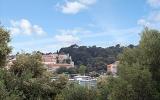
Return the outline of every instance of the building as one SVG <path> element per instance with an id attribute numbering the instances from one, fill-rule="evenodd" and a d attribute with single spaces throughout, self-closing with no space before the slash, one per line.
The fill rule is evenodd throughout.
<path id="1" fill-rule="evenodd" d="M 45 68 L 49 71 L 54 71 L 59 68 L 62 67 L 64 67 L 69 68 L 74 67 L 74 63 L 71 58 L 72 57 L 68 55 L 70 54 L 60 54 L 52 53 L 48 53 L 46 54 L 42 54 L 42 63 L 43 63 Z M 7 60 L 6 69 L 10 69 L 10 68 L 13 64 L 14 61 L 16 61 L 16 55 L 11 55 L 7 57 Z"/>
<path id="2" fill-rule="evenodd" d="M 117 73 L 117 67 L 119 63 L 119 61 L 117 61 L 111 64 L 107 65 L 107 73 L 109 73 L 113 75 L 116 75 Z"/>
<path id="3" fill-rule="evenodd" d="M 71 58 L 72 57 L 68 55 L 70 54 L 53 54 L 49 53 L 51 54 L 43 54 L 42 57 L 42 62 L 49 72 L 50 71 L 54 71 L 59 68 L 62 67 L 64 67 L 69 68 L 74 67 L 74 63 Z"/>
<path id="4" fill-rule="evenodd" d="M 57 62 L 57 60 L 58 54 L 43 54 L 42 57 L 42 62 L 47 65 L 48 64 L 56 64 Z"/>
<path id="5" fill-rule="evenodd" d="M 77 75 L 79 76 L 74 76 L 74 78 L 73 79 L 69 79 L 69 81 L 73 82 L 77 82 L 78 84 L 87 88 L 89 88 L 96 87 L 97 83 L 97 79 L 95 78 L 93 78 L 89 76 L 81 76 Z"/>

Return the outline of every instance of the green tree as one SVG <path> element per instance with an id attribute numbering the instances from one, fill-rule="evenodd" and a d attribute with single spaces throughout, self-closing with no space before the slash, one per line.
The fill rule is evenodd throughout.
<path id="1" fill-rule="evenodd" d="M 109 91 L 109 87 L 108 82 L 113 82 L 110 80 L 108 81 L 108 77 L 106 76 L 100 76 L 99 78 L 98 76 L 97 84 L 98 98 L 97 96 L 98 100 L 109 100 L 107 99 L 108 97 Z"/>
<path id="2" fill-rule="evenodd" d="M 56 72 L 56 73 L 61 74 L 67 72 L 67 68 L 65 67 L 61 67 L 57 69 Z"/>
<path id="3" fill-rule="evenodd" d="M 47 100 L 54 99 L 57 94 L 61 92 L 61 91 L 65 86 L 67 82 L 67 81 L 64 77 L 60 76 L 59 80 L 53 81 L 50 80 L 51 76 L 48 76 L 48 73 L 41 62 L 41 56 L 39 53 L 35 52 L 31 54 L 22 53 L 17 55 L 16 60 L 10 70 L 10 72 L 12 76 L 8 76 L 5 83 L 6 83 L 7 88 L 12 93 L 17 95 L 21 97 L 21 100 Z M 12 90 L 16 90 L 16 94 L 15 91 Z"/>
<path id="4" fill-rule="evenodd" d="M 57 69 L 56 72 L 56 73 L 60 74 L 65 73 L 72 74 L 76 74 L 77 72 L 75 67 L 68 68 L 64 67 L 61 67 Z"/>
<path id="5" fill-rule="evenodd" d="M 16 57 L 16 61 L 13 62 L 13 65 L 10 69 L 10 71 L 14 73 L 14 75 L 18 76 L 19 77 L 26 75 L 31 75 L 32 78 L 42 77 L 44 72 L 46 72 L 46 70 L 41 62 L 42 62 L 41 59 L 41 54 L 34 52 L 32 54 L 22 53 L 23 54 L 18 54 Z"/>
<path id="6" fill-rule="evenodd" d="M 136 48 L 128 49 L 124 50 L 123 54 L 119 56 L 120 61 L 120 65 L 118 67 L 118 76 L 117 78 L 113 78 L 114 82 L 110 82 L 109 87 L 109 93 L 108 98 L 111 100 L 155 100 L 159 100 L 160 98 L 160 90 L 159 92 L 160 86 L 159 88 L 160 80 L 159 76 L 160 74 L 160 54 L 159 56 L 160 50 L 159 42 L 160 44 L 160 32 L 156 30 L 150 30 L 147 28 L 142 32 L 141 37 L 141 38 L 139 46 Z"/>
<path id="7" fill-rule="evenodd" d="M 55 96 L 59 93 L 60 93 L 67 83 L 67 79 L 63 78 L 65 77 L 61 77 L 56 81 L 51 81 L 50 78 L 51 77 L 50 75 L 44 67 L 43 63 L 42 65 L 42 60 L 41 53 L 39 52 L 34 52 L 30 54 L 28 53 L 18 53 L 16 56 L 16 61 L 13 62 L 13 64 L 9 70 L 6 70 L 4 67 L 6 63 L 6 59 L 8 54 L 10 53 L 11 49 L 8 45 L 8 44 L 10 40 L 9 32 L 2 27 L 0 27 L 0 100 L 54 100 Z"/>
<path id="8" fill-rule="evenodd" d="M 160 94 L 160 54 L 159 56 L 160 52 L 160 31 L 156 30 L 150 30 L 147 28 L 146 28 L 143 33 L 141 37 L 141 39 L 139 47 L 142 51 L 140 52 L 144 52 L 141 54 L 143 54 L 142 61 L 141 63 L 147 67 L 147 69 L 148 67 L 152 75 L 152 79 L 156 82 L 156 87 L 158 90 Z"/>
<path id="9" fill-rule="evenodd" d="M 11 47 L 8 46 L 8 44 L 10 41 L 10 35 L 9 31 L 4 28 L 1 26 L 0 27 L 0 66 L 1 68 L 4 67 L 5 63 L 6 63 L 6 59 L 7 55 L 11 52 Z"/>
<path id="10" fill-rule="evenodd" d="M 85 46 L 79 46 L 75 44 L 76 45 L 72 45 L 69 47 L 61 48 L 59 52 L 60 53 L 64 53 L 68 54 L 69 53 L 72 58 L 73 61 L 76 66 L 80 66 L 82 64 L 86 66 L 87 68 L 86 74 L 87 73 L 94 71 L 99 72 L 97 73 L 105 72 L 106 70 L 106 64 L 109 64 L 115 62 L 117 59 L 117 55 L 122 52 L 125 47 L 121 46 L 118 44 L 115 46 L 113 46 L 105 48 L 93 46 L 89 47 Z M 132 45 L 130 46 L 128 46 L 132 48 L 136 46 Z"/>
<path id="11" fill-rule="evenodd" d="M 68 73 L 71 74 L 76 74 L 77 72 L 77 71 L 76 67 L 70 67 L 72 68 L 68 68 Z"/>
<path id="12" fill-rule="evenodd" d="M 61 94 L 57 95 L 57 96 L 56 100 L 97 100 L 97 91 L 94 89 L 88 89 L 77 84 L 72 84 L 68 85 L 65 89 L 64 88 Z"/>
<path id="13" fill-rule="evenodd" d="M 155 88 L 152 81 L 151 74 L 148 69 L 142 69 L 140 68 L 142 67 L 135 64 L 132 66 L 121 66 L 120 68 L 121 70 L 119 71 L 122 71 L 118 78 L 113 78 L 114 81 L 112 83 L 111 81 L 109 87 L 110 93 L 110 95 L 108 95 L 109 99 L 112 100 L 144 100 L 155 100 Z"/>
<path id="14" fill-rule="evenodd" d="M 6 99 L 6 97 L 8 93 L 6 90 L 6 87 L 4 82 L 5 82 L 3 78 L 4 78 L 5 73 L 1 68 L 0 71 L 0 99 L 3 100 L 5 97 Z"/>
<path id="15" fill-rule="evenodd" d="M 11 47 L 8 46 L 8 44 L 10 41 L 10 35 L 9 31 L 4 28 L 5 27 L 0 26 L 0 98 L 1 100 L 5 99 L 8 95 L 9 93 L 6 89 L 4 77 L 5 77 L 6 71 L 4 68 L 6 63 L 6 59 L 8 55 L 11 51 Z"/>
<path id="16" fill-rule="evenodd" d="M 84 75 L 86 70 L 86 66 L 82 65 L 79 67 L 79 73 L 82 75 Z"/>

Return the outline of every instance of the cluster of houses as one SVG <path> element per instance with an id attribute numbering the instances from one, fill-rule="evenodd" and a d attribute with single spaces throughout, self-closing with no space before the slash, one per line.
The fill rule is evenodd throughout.
<path id="1" fill-rule="evenodd" d="M 47 54 L 42 54 L 42 63 L 43 63 L 45 68 L 49 71 L 53 72 L 57 70 L 59 68 L 64 67 L 69 68 L 74 67 L 74 62 L 72 60 L 71 56 L 68 54 L 60 53 L 62 54 L 52 53 L 45 53 Z M 77 75 L 70 79 L 69 80 L 69 81 L 74 82 L 76 82 L 82 86 L 84 86 L 88 88 L 96 87 L 97 82 L 97 78 L 96 78 L 89 76 L 84 76 L 86 75 L 82 76 L 77 74 Z M 115 76 L 117 75 L 117 67 L 119 63 L 119 61 L 117 61 L 111 64 L 107 65 L 107 74 L 109 74 Z M 14 55 L 10 56 L 8 58 L 8 63 L 6 67 L 8 69 L 12 66 L 14 61 L 16 61 L 16 56 Z M 55 80 L 54 78 L 50 80 Z"/>
<path id="2" fill-rule="evenodd" d="M 68 55 L 70 54 L 65 54 L 61 53 L 63 54 L 51 53 L 45 53 L 47 54 L 42 54 L 42 63 L 43 63 L 45 68 L 49 71 L 54 71 L 59 68 L 62 67 L 64 67 L 69 68 L 74 67 L 74 62 L 72 60 L 71 56 Z M 7 57 L 7 62 L 8 62 L 6 66 L 6 69 L 8 69 L 12 66 L 14 61 L 16 61 L 16 55 L 11 55 Z"/>
<path id="3" fill-rule="evenodd" d="M 60 53 L 62 54 L 52 53 L 45 53 L 47 54 L 42 54 L 42 63 L 43 63 L 45 68 L 49 71 L 53 71 L 53 72 L 57 70 L 58 68 L 63 67 L 69 68 L 74 67 L 74 62 L 72 60 L 71 56 L 68 54 Z M 111 64 L 107 65 L 107 73 L 113 75 L 114 77 L 117 73 L 117 67 L 119 63 L 119 61 L 117 61 Z M 8 70 L 16 59 L 16 55 L 10 55 L 12 56 L 8 56 L 8 62 L 6 67 Z"/>
<path id="4" fill-rule="evenodd" d="M 43 54 L 42 57 L 42 63 L 44 64 L 48 71 L 54 71 L 59 68 L 62 67 L 64 67 L 69 68 L 74 67 L 74 62 L 72 60 L 71 56 L 68 55 L 70 54 L 62 54 L 52 53 L 54 54 L 51 53 L 49 54 Z"/>

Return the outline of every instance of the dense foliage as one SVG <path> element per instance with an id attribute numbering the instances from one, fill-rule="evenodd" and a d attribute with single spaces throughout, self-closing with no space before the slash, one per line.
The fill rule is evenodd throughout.
<path id="1" fill-rule="evenodd" d="M 63 67 L 61 67 L 57 69 L 56 72 L 58 74 L 64 74 L 62 73 L 69 74 L 77 74 L 79 72 L 77 71 L 78 69 L 73 67 L 69 68 Z"/>
<path id="2" fill-rule="evenodd" d="M 116 46 L 113 46 L 105 48 L 93 46 L 91 47 L 83 46 L 79 46 L 75 44 L 76 45 L 71 45 L 70 47 L 62 48 L 60 49 L 59 53 L 69 53 L 71 56 L 74 62 L 78 67 L 83 64 L 83 65 L 87 66 L 87 72 L 91 72 L 93 71 L 100 72 L 104 72 L 106 69 L 106 65 L 112 63 L 116 61 L 117 59 L 118 54 L 122 53 L 122 52 L 125 47 L 121 47 L 118 43 Z M 136 46 L 133 45 L 129 45 L 128 47 L 132 48 Z"/>
<path id="3" fill-rule="evenodd" d="M 82 86 L 77 85 L 79 84 L 70 84 L 65 87 L 67 88 L 64 88 L 61 94 L 57 95 L 57 98 L 55 99 L 60 100 L 97 100 L 97 93 L 96 89 L 84 87 Z"/>
<path id="4" fill-rule="evenodd" d="M 51 73 L 47 72 L 47 71 L 44 67 L 41 60 L 41 54 L 36 52 L 30 54 L 26 53 L 17 54 L 16 57 L 16 59 L 10 69 L 8 70 L 5 69 L 5 65 L 7 55 L 9 54 L 10 48 L 8 45 L 9 39 L 10 41 L 9 32 L 7 31 L 2 27 L 0 29 L 0 67 L 1 65 L 0 72 L 0 100 L 54 100 L 54 99 L 58 93 L 60 93 L 63 88 L 64 88 L 68 81 L 66 77 L 64 76 L 59 76 L 59 78 L 55 81 L 51 81 L 50 76 L 51 78 Z"/>
<path id="5" fill-rule="evenodd" d="M 8 31 L 1 26 L 0 27 L 0 67 L 3 67 L 4 66 L 6 62 L 6 58 L 7 56 L 11 51 L 11 49 L 8 45 L 9 41 L 10 43 L 10 38 L 9 31 Z"/>
<path id="6" fill-rule="evenodd" d="M 129 48 L 125 50 L 124 51 L 119 57 L 120 61 L 118 76 L 119 77 L 109 79 L 107 84 L 109 92 L 107 95 L 109 100 L 159 100 L 160 98 L 160 54 L 159 56 L 160 50 L 160 32 L 156 30 L 151 30 L 147 28 L 142 32 L 141 37 L 141 38 L 139 46 L 137 48 L 129 49 Z"/>
<path id="7" fill-rule="evenodd" d="M 10 70 L 3 70 L 1 73 L 1 80 L 3 83 L 3 88 L 6 93 L 1 95 L 4 98 L 0 98 L 3 100 L 3 99 L 5 100 L 10 97 L 10 99 L 8 100 L 14 100 L 14 98 L 16 98 L 15 100 L 47 100 L 54 99 L 57 94 L 61 92 L 61 91 L 65 86 L 67 82 L 67 80 L 65 77 L 61 77 L 57 80 L 55 81 L 51 81 L 50 76 L 51 78 L 51 73 L 47 72 L 44 68 L 41 62 L 41 58 L 39 54 L 36 53 L 28 54 L 23 53 L 18 55 L 17 56 L 16 60 Z"/>
<path id="8" fill-rule="evenodd" d="M 5 71 L 4 67 L 6 64 L 6 58 L 8 54 L 9 54 L 11 49 L 8 45 L 8 44 L 10 40 L 10 36 L 8 31 L 6 30 L 1 26 L 0 27 L 0 99 L 5 98 L 6 97 L 8 93 L 6 89 L 5 82 L 4 78 L 6 70 Z"/>
<path id="9" fill-rule="evenodd" d="M 132 44 L 121 53 L 118 58 L 115 57 L 125 48 L 118 45 L 114 47 L 104 48 L 94 47 L 89 47 L 73 45 L 67 48 L 61 48 L 60 52 L 70 53 L 78 67 L 78 69 L 70 68 L 71 69 L 62 68 L 57 71 L 60 74 L 66 71 L 71 74 L 79 72 L 83 75 L 86 71 L 86 65 L 89 71 L 91 67 L 96 69 L 94 70 L 98 70 L 97 67 L 105 63 L 110 63 L 115 60 L 118 59 L 120 63 L 118 67 L 118 76 L 115 77 L 111 76 L 101 76 L 98 78 L 97 87 L 93 88 L 81 87 L 76 83 L 72 83 L 68 82 L 68 78 L 62 74 L 57 76 L 57 80 L 51 80 L 51 73 L 47 72 L 42 63 L 41 58 L 41 54 L 38 52 L 34 52 L 30 54 L 26 53 L 17 54 L 16 59 L 10 69 L 8 70 L 5 69 L 6 63 L 6 56 L 10 53 L 11 49 L 8 45 L 9 41 L 10 41 L 9 32 L 2 27 L 0 27 L 0 100 L 160 100 L 160 44 L 160 32 L 156 30 L 152 30 L 147 28 L 142 32 L 139 46 L 135 48 Z M 91 74 L 95 75 L 96 71 Z"/>

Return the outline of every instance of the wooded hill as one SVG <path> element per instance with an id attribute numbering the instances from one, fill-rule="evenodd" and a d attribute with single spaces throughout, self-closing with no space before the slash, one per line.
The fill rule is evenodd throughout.
<path id="1" fill-rule="evenodd" d="M 84 46 L 79 46 L 75 44 L 70 46 L 69 47 L 61 48 L 59 51 L 59 53 L 69 53 L 69 54 L 72 58 L 72 59 L 77 67 L 81 66 L 79 65 L 83 65 L 87 66 L 87 72 L 95 71 L 100 72 L 106 71 L 106 65 L 109 64 L 110 64 L 116 61 L 117 59 L 118 61 L 117 57 L 121 52 L 122 54 L 123 49 L 128 47 L 131 48 L 137 47 L 131 44 L 130 45 L 126 47 L 122 46 L 119 45 L 121 44 L 118 44 L 114 46 L 112 46 L 105 48 L 93 46 L 88 46 L 90 47 Z"/>

